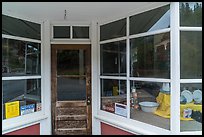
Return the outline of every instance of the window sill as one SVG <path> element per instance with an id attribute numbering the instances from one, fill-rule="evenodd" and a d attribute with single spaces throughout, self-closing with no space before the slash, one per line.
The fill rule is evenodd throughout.
<path id="1" fill-rule="evenodd" d="M 99 111 L 99 114 L 94 116 L 94 118 L 98 119 L 100 121 L 115 127 L 130 133 L 138 135 L 170 135 L 173 133 L 174 135 L 174 132 L 169 131 L 169 130 L 158 127 L 151 125 L 138 121 L 132 119 L 128 119 L 124 117 L 118 116 L 118 115 L 103 111 Z M 181 135 L 183 134 L 188 135 L 202 135 L 202 131 L 184 131 L 184 132 L 177 133 Z M 182 122 L 181 122 L 182 124 L 186 122 L 187 121 Z M 193 127 L 190 124 L 191 128 Z M 169 121 L 170 122 L 168 118 L 167 121 Z"/>
<path id="2" fill-rule="evenodd" d="M 167 131 L 167 130 L 155 127 L 155 129 L 151 127 L 153 127 L 154 126 L 150 126 L 144 123 L 139 122 L 131 120 L 131 119 L 129 120 L 126 118 L 119 116 L 118 116 L 114 114 L 109 114 L 108 113 L 106 117 L 105 115 L 103 114 L 95 116 L 94 117 L 102 122 L 106 123 L 115 127 L 123 130 L 130 133 L 138 135 L 160 135 L 158 134 L 169 135 L 170 133 L 170 131 Z M 152 129 L 152 131 L 148 130 L 146 129 Z M 139 126 L 134 126 L 137 125 Z M 105 113 L 107 113 L 106 111 Z"/>
<path id="3" fill-rule="evenodd" d="M 48 118 L 48 117 L 47 115 L 43 115 L 43 116 L 34 117 L 33 119 L 33 117 L 27 120 L 22 120 L 22 122 L 16 122 L 14 119 L 12 123 L 8 124 L 3 124 L 2 122 L 2 134 L 4 134 L 17 130 L 21 129 L 34 124 L 40 123 L 40 121 Z"/>

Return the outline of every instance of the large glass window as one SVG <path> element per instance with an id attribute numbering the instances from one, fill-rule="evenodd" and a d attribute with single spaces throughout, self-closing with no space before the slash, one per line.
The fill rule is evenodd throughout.
<path id="1" fill-rule="evenodd" d="M 100 26 L 100 90 L 101 100 L 100 109 L 109 113 L 103 115 L 108 115 L 112 113 L 118 114 L 118 109 L 120 115 L 127 117 L 131 122 L 135 121 L 135 126 L 142 128 L 145 126 L 140 126 L 139 122 L 145 123 L 153 129 L 151 131 L 157 130 L 156 126 L 163 129 L 161 132 L 181 134 L 178 132 L 173 130 L 180 127 L 180 131 L 185 133 L 185 131 L 202 131 L 202 12 L 202 2 L 183 2 L 179 3 L 172 3 L 172 5 L 167 5 L 135 15 L 131 15 L 127 20 L 130 24 L 126 31 L 129 32 L 129 36 L 123 38 L 124 43 L 121 41 L 113 42 L 109 34 L 111 34 L 120 28 L 116 26 L 108 29 L 112 33 L 101 33 L 106 31 L 104 26 L 109 26 L 110 23 Z M 173 23 L 171 24 L 176 26 L 170 27 L 170 13 L 173 13 L 172 17 L 181 17 L 177 19 L 175 18 L 175 22 L 180 21 L 180 27 Z M 180 112 L 180 125 L 173 125 L 173 128 L 171 124 L 175 123 L 176 116 L 174 116 L 174 112 Z M 180 110 L 174 110 L 170 109 L 177 99 L 180 99 Z M 180 37 L 175 37 L 178 35 L 171 32 L 177 32 L 175 27 L 178 27 Z M 181 52 L 171 51 L 177 48 L 174 46 L 179 46 Z M 122 64 L 119 60 L 122 60 L 124 56 L 128 62 L 124 61 Z M 174 60 L 179 58 L 179 63 L 175 65 L 173 64 L 178 61 Z M 179 77 L 175 77 L 180 79 L 173 79 L 175 75 L 180 75 Z M 120 85 L 127 85 L 127 92 L 124 87 Z M 180 90 L 176 91 L 176 87 L 180 87 Z M 175 12 L 176 10 L 180 10 L 180 12 Z M 171 57 L 172 53 L 176 55 Z M 121 91 L 126 94 L 120 94 Z M 173 40 L 173 44 L 169 43 Z M 129 98 L 125 98 L 127 94 Z M 180 13 L 180 16 L 175 15 Z M 109 42 L 103 41 L 104 40 L 108 40 Z M 180 40 L 179 43 L 174 43 Z M 122 69 L 123 66 L 127 69 Z M 195 132 L 199 134 L 201 132 Z M 129 112 L 126 111 L 128 108 Z"/>
<path id="2" fill-rule="evenodd" d="M 111 76 L 109 75 L 116 76 L 125 76 L 126 74 L 126 41 L 117 41 L 119 42 L 114 42 L 105 44 L 101 44 L 100 46 L 100 50 L 101 58 L 100 56 L 101 62 L 101 75 Z"/>
<path id="3" fill-rule="evenodd" d="M 30 114 L 36 112 L 41 111 L 41 78 L 41 41 L 37 42 L 35 41 L 41 40 L 41 24 L 38 24 L 23 20 L 3 15 L 2 16 L 2 34 L 7 34 L 2 36 L 2 110 L 2 119 L 7 123 L 7 119 L 18 117 L 23 115 Z"/>
<path id="4" fill-rule="evenodd" d="M 105 43 L 100 44 L 100 71 L 101 79 L 100 77 L 101 99 L 101 110 L 117 114 L 125 117 L 130 116 L 131 119 L 146 123 L 151 125 L 170 130 L 170 83 L 166 82 L 155 82 L 151 80 L 148 81 L 148 78 L 159 78 L 169 80 L 170 78 L 170 33 L 168 30 L 167 32 L 139 37 L 131 38 L 130 43 L 126 43 L 126 39 L 121 41 Z M 130 29 L 130 35 L 162 29 L 170 27 L 170 6 L 169 5 L 130 17 Z M 122 29 L 116 25 L 111 26 L 110 23 L 100 26 L 100 40 L 106 40 L 117 37 L 111 37 L 110 34 Z M 127 79 L 119 80 L 120 76 L 127 77 L 127 63 L 128 63 L 130 70 L 130 79 L 128 83 L 130 82 L 129 88 L 127 91 L 126 83 Z M 129 90 L 130 106 L 127 105 L 127 99 L 126 95 Z M 107 30 L 105 26 L 110 26 L 112 27 L 107 27 L 110 33 L 103 33 Z M 129 46 L 130 51 L 127 55 L 127 46 Z M 138 79 L 147 78 L 146 82 Z M 130 107 L 130 112 L 126 111 Z M 118 21 L 111 23 L 120 23 Z M 123 35 L 119 36 L 125 36 L 125 30 Z M 129 62 L 125 61 L 129 58 Z M 137 78 L 137 80 L 133 79 Z"/>
<path id="5" fill-rule="evenodd" d="M 15 36 L 23 37 L 33 39 L 41 40 L 41 28 L 40 24 L 35 23 L 12 17 L 4 15 L 2 15 L 2 34 L 5 34 Z"/>
<path id="6" fill-rule="evenodd" d="M 130 41 L 130 63 L 131 61 L 130 67 L 131 65 L 130 71 L 130 75 L 133 77 L 144 77 L 161 78 L 165 78 L 169 79 L 170 77 L 170 35 L 167 31 L 167 33 L 160 34 L 149 36 L 132 39 Z"/>
<path id="7" fill-rule="evenodd" d="M 28 75 L 40 75 L 41 73 L 41 51 L 40 44 L 38 43 L 22 41 L 18 40 L 14 40 L 5 38 L 2 38 L 2 76 L 17 76 Z"/>
<path id="8" fill-rule="evenodd" d="M 168 28 L 170 27 L 170 6 L 168 5 L 166 6 L 165 6 L 155 9 L 145 12 L 135 15 L 130 17 L 130 35 L 135 34 L 141 33 L 144 32 L 148 32 L 161 29 Z"/>
<path id="9" fill-rule="evenodd" d="M 100 41 L 103 41 L 104 40 L 116 38 L 126 36 L 126 19 L 123 19 L 113 22 L 100 26 Z"/>
<path id="10" fill-rule="evenodd" d="M 198 27 L 202 27 L 202 2 L 180 2 L 180 26 L 185 26 Z"/>
<path id="11" fill-rule="evenodd" d="M 190 31 L 181 31 L 180 36 L 180 51 L 181 59 L 180 57 L 181 63 L 181 79 L 202 79 L 202 32 Z"/>

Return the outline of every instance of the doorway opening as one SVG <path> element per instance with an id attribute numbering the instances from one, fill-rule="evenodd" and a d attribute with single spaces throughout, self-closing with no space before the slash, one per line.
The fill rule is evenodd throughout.
<path id="1" fill-rule="evenodd" d="M 51 47 L 51 78 L 52 102 L 51 106 L 52 110 L 52 134 L 57 135 L 92 135 L 91 126 L 92 124 L 91 95 L 91 45 L 63 44 L 52 44 Z"/>

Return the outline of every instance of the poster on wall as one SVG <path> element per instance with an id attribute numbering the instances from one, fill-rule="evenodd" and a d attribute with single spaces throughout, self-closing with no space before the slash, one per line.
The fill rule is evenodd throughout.
<path id="1" fill-rule="evenodd" d="M 5 111 L 6 119 L 14 117 L 19 116 L 19 101 L 13 101 L 15 102 L 11 102 L 5 103 Z"/>
<path id="2" fill-rule="evenodd" d="M 23 106 L 20 107 L 21 115 L 30 114 L 28 113 L 33 113 L 35 109 L 35 104 L 32 104 Z"/>

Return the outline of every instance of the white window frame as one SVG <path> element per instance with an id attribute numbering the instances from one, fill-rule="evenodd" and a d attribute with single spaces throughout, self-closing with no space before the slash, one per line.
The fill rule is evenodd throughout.
<path id="1" fill-rule="evenodd" d="M 126 36 L 117 38 L 100 41 L 100 26 L 112 22 L 119 20 L 124 18 L 124 16 L 117 19 L 111 19 L 104 21 L 99 22 L 98 27 L 98 68 L 98 104 L 97 108 L 98 112 L 94 117 L 102 122 L 107 123 L 114 126 L 118 128 L 134 134 L 162 134 L 166 135 L 173 134 L 171 135 L 180 134 L 188 134 L 201 135 L 203 131 L 195 131 L 181 132 L 180 129 L 180 92 L 171 92 L 171 106 L 171 110 L 170 126 L 170 130 L 165 129 L 146 123 L 140 122 L 136 120 L 130 119 L 130 80 L 146 81 L 155 82 L 169 82 L 171 85 L 171 91 L 180 91 L 180 83 L 202 83 L 202 79 L 180 79 L 180 31 L 202 31 L 202 27 L 186 27 L 184 26 L 180 27 L 179 24 L 180 20 L 179 15 L 179 2 L 170 2 L 170 3 L 162 5 L 163 6 L 170 4 L 170 28 L 167 28 L 154 31 L 141 33 L 139 34 L 129 35 L 129 17 L 137 14 L 126 15 L 127 22 L 127 26 L 126 30 L 127 34 Z M 130 51 L 130 47 L 129 42 L 131 38 L 135 38 L 164 33 L 169 31 L 170 35 L 170 79 L 150 78 L 140 78 L 130 77 L 129 71 L 130 67 L 130 56 L 129 58 Z M 110 79 L 127 80 L 127 109 L 128 113 L 127 118 L 122 117 L 105 111 L 100 109 L 101 103 L 101 88 L 100 81 L 104 79 Z M 119 76 L 100 76 L 100 44 L 103 44 L 112 42 L 121 41 L 122 40 L 126 40 L 126 52 L 127 50 L 126 62 L 127 66 L 126 67 L 126 76 L 121 77 Z"/>
<path id="2" fill-rule="evenodd" d="M 47 118 L 49 114 L 46 114 L 45 111 L 45 106 L 46 108 L 44 101 L 45 96 L 44 89 L 44 79 L 43 75 L 44 71 L 44 68 L 42 64 L 44 63 L 43 56 L 44 49 L 43 42 L 43 23 L 42 21 L 27 17 L 24 17 L 20 15 L 11 13 L 9 12 L 5 12 L 1 15 L 5 15 L 19 19 L 20 19 L 35 23 L 40 24 L 41 28 L 41 40 L 32 39 L 23 37 L 15 36 L 8 35 L 2 34 L 2 38 L 6 38 L 16 40 L 32 42 L 41 44 L 40 45 L 41 51 L 41 73 L 40 75 L 32 76 L 16 76 L 2 77 L 2 81 L 11 80 L 18 80 L 37 79 L 35 80 L 40 79 L 41 81 L 41 103 L 42 107 L 41 111 L 36 112 L 24 115 L 20 115 L 16 117 L 2 120 L 2 134 L 5 134 L 22 128 L 35 124 L 40 123 L 40 121 L 45 119 Z M 3 102 L 3 97 L 2 99 L 2 104 Z M 2 91 L 3 91 L 3 87 L 2 86 Z M 2 93 L 3 96 L 3 92 Z"/>
<path id="3" fill-rule="evenodd" d="M 91 44 L 91 26 L 90 22 L 79 22 L 63 21 L 52 21 L 51 24 L 51 44 Z M 70 28 L 70 38 L 54 38 L 54 26 L 69 26 Z M 73 26 L 89 27 L 89 38 L 73 38 Z"/>

